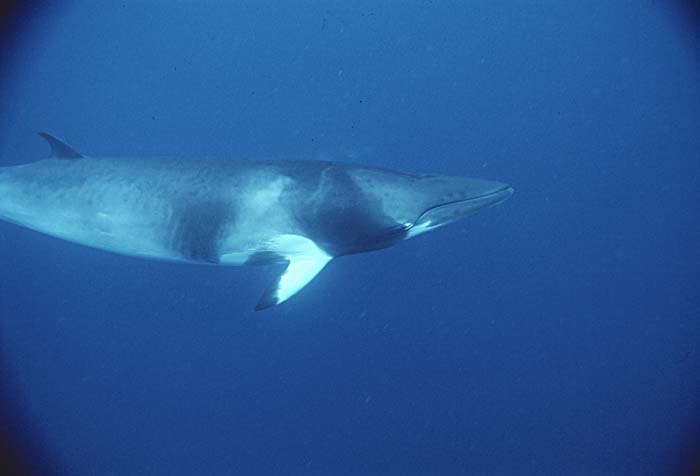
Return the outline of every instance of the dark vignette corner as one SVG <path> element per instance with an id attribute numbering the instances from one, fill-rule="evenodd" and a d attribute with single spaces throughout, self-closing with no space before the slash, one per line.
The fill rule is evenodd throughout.
<path id="1" fill-rule="evenodd" d="M 11 389 L 12 382 L 7 380 L 8 371 L 1 374 L 6 377 L 0 381 L 0 474 L 7 476 L 30 476 L 42 474 L 51 474 L 46 468 L 42 468 L 40 461 L 42 452 L 31 440 L 30 436 L 22 422 L 22 415 L 18 411 L 18 406 Z M 20 39 L 30 27 L 35 17 L 34 13 L 44 2 L 36 0 L 4 0 L 0 5 L 0 71 L 8 71 L 11 67 L 11 62 Z M 0 371 L 7 367 L 0 350 Z M 0 76 L 0 87 L 5 77 Z"/>

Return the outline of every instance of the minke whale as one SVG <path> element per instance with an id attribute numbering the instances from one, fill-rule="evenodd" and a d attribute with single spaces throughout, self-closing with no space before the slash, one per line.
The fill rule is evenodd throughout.
<path id="1" fill-rule="evenodd" d="M 62 141 L 46 133 L 40 133 L 52 149 L 48 158 L 24 165 L 0 167 L 0 219 L 68 241 L 129 256 L 178 262 L 218 265 L 286 264 L 285 268 L 263 294 L 256 306 L 257 311 L 282 303 L 299 292 L 335 257 L 382 249 L 434 229 L 506 200 L 514 192 L 511 186 L 496 181 L 394 171 L 381 168 L 318 160 L 279 161 L 233 160 L 198 158 L 131 158 L 87 157 Z"/>

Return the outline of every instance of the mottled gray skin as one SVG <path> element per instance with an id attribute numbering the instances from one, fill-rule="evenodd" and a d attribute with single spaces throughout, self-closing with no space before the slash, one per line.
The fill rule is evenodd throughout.
<path id="1" fill-rule="evenodd" d="M 60 221 L 61 228 L 97 230 L 114 237 L 107 246 L 83 241 L 79 237 L 71 241 L 128 254 L 143 254 L 129 246 L 136 234 L 146 250 L 160 250 L 154 258 L 215 263 L 224 254 L 240 251 L 265 252 L 257 245 L 282 233 L 308 236 L 330 255 L 337 256 L 383 248 L 402 240 L 421 214 L 431 207 L 463 198 L 469 193 L 461 179 L 403 173 L 322 161 L 258 161 L 158 158 L 85 158 L 77 160 L 48 159 L 25 165 L 0 169 L 0 218 L 64 238 L 64 232 L 54 230 L 44 222 Z M 117 244 L 121 237 L 126 243 L 122 250 Z M 7 204 L 22 204 L 10 209 Z M 257 217 L 251 224 L 250 215 Z M 459 181 L 457 186 L 448 182 Z"/>
<path id="2" fill-rule="evenodd" d="M 0 218 L 54 236 L 78 243 L 127 255 L 175 261 L 216 264 L 253 264 L 295 261 L 293 257 L 318 255 L 327 258 L 383 248 L 506 199 L 513 190 L 505 184 L 474 179 L 413 174 L 325 161 L 263 161 L 165 158 L 85 158 L 56 139 L 46 136 L 58 157 L 19 166 L 0 168 Z M 325 265 L 325 261 L 312 271 L 291 271 L 310 274 L 299 289 Z M 287 298 L 279 295 L 270 305 Z"/>

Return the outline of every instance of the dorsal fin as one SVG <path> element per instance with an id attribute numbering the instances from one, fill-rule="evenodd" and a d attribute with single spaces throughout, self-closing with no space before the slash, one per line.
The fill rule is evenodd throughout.
<path id="1" fill-rule="evenodd" d="M 78 159 L 85 157 L 70 146 L 59 139 L 45 132 L 41 132 L 38 134 L 48 142 L 51 148 L 50 158 L 67 159 Z"/>

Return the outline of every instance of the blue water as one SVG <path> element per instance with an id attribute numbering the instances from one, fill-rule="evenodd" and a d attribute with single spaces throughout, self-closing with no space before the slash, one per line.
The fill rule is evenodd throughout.
<path id="1" fill-rule="evenodd" d="M 195 155 L 342 160 L 401 169 L 482 177 L 511 183 L 517 192 L 508 202 L 451 226 L 387 250 L 337 259 L 289 303 L 261 314 L 251 310 L 279 269 L 182 266 L 125 258 L 67 243 L 0 222 L 0 374 L 4 391 L 0 454 L 8 474 L 128 476 L 137 475 L 635 475 L 700 474 L 700 27 L 694 2 L 454 1 L 250 1 L 162 2 L 59 2 L 29 4 L 4 25 L 0 82 L 0 165 L 26 163 L 46 156 L 48 147 L 35 133 L 42 129 L 63 137 L 86 155 Z"/>

